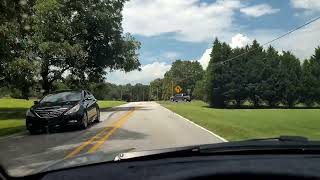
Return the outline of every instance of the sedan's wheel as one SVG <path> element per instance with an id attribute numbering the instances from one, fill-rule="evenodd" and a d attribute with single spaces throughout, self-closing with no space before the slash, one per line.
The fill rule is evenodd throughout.
<path id="1" fill-rule="evenodd" d="M 100 111 L 98 107 L 96 109 L 96 115 L 97 113 L 96 117 L 95 122 L 98 122 L 96 123 L 100 122 Z"/>
<path id="2" fill-rule="evenodd" d="M 39 133 L 39 131 L 34 129 L 29 129 L 30 136 L 31 135 L 35 135 Z"/>
<path id="3" fill-rule="evenodd" d="M 84 115 L 80 126 L 82 130 L 83 129 L 86 129 L 88 126 L 88 120 L 87 113 L 84 113 Z"/>

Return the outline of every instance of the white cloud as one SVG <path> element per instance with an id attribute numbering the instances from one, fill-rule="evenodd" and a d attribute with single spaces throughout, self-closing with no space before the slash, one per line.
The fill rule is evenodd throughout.
<path id="1" fill-rule="evenodd" d="M 272 14 L 276 13 L 280 11 L 280 9 L 273 9 L 270 5 L 266 4 L 258 4 L 260 5 L 256 5 L 248 7 L 241 8 L 240 11 L 241 12 L 248 16 L 257 17 L 259 17 L 265 15 Z"/>
<path id="2" fill-rule="evenodd" d="M 137 83 L 148 84 L 152 81 L 157 78 L 163 78 L 164 74 L 171 68 L 171 65 L 159 62 L 153 62 L 152 64 L 148 64 L 144 65 L 141 67 L 142 71 L 134 71 L 126 73 L 122 71 L 115 71 L 108 74 L 107 75 L 107 82 L 115 83 L 116 84 L 126 84 L 128 83 L 135 84 Z"/>
<path id="3" fill-rule="evenodd" d="M 174 33 L 175 38 L 181 41 L 199 42 L 202 41 L 211 41 L 216 35 L 220 37 L 229 32 L 233 27 L 232 23 L 235 10 L 241 8 L 242 6 L 239 0 L 218 0 L 213 3 L 201 3 L 200 0 L 131 0 L 125 4 L 123 12 L 124 19 L 123 24 L 124 30 L 136 34 L 146 36 L 154 36 L 166 33 Z"/>
<path id="4" fill-rule="evenodd" d="M 314 53 L 314 49 L 318 46 L 320 46 L 320 30 L 319 32 L 320 26 L 320 21 L 317 21 L 299 30 L 294 32 L 287 36 L 276 41 L 271 44 L 273 46 L 279 51 L 290 51 L 302 60 L 303 60 L 310 57 Z M 261 30 L 256 30 L 248 32 L 245 34 L 250 34 L 249 38 L 251 39 L 255 39 L 261 44 L 262 44 L 271 40 L 287 32 L 288 31 L 281 30 L 259 29 Z M 265 46 L 266 47 L 270 45 Z"/>
<path id="5" fill-rule="evenodd" d="M 290 51 L 303 61 L 304 59 L 309 58 L 314 54 L 314 49 L 320 45 L 320 30 L 319 32 L 320 26 L 320 21 L 318 21 L 285 37 L 271 44 L 273 46 L 278 50 L 280 55 L 284 51 Z M 236 47 L 242 47 L 252 42 L 250 39 L 257 39 L 260 44 L 267 42 L 285 33 L 285 31 L 281 30 L 272 30 L 266 29 L 264 30 L 258 30 L 247 32 L 250 34 L 250 38 L 244 35 L 240 34 L 240 33 L 232 37 L 230 45 L 232 48 Z M 203 54 L 199 60 L 198 60 L 205 70 L 206 66 L 207 67 L 210 60 L 210 54 L 213 49 L 209 48 Z"/>
<path id="6" fill-rule="evenodd" d="M 173 60 L 179 57 L 181 54 L 177 52 L 167 52 L 162 55 L 164 58 L 169 58 L 167 59 Z"/>
<path id="7" fill-rule="evenodd" d="M 320 1 L 318 0 L 291 0 L 291 5 L 295 8 L 299 8 L 309 10 L 314 10 L 316 11 L 320 10 Z"/>
<path id="8" fill-rule="evenodd" d="M 230 45 L 233 48 L 239 47 L 243 47 L 250 43 L 250 39 L 246 36 L 242 34 L 239 33 L 232 37 Z M 205 51 L 199 60 L 198 60 L 200 64 L 201 64 L 204 69 L 206 69 L 208 65 L 210 60 L 210 56 L 212 49 L 213 48 L 209 48 L 205 50 Z"/>
<path id="9" fill-rule="evenodd" d="M 290 35 L 285 37 L 286 38 L 281 39 L 273 44 L 277 49 L 282 50 L 289 50 L 292 52 L 302 60 L 306 58 L 309 58 L 313 53 L 314 55 L 314 49 L 318 46 L 320 46 L 320 40 L 319 42 L 320 36 L 320 30 L 319 32 L 320 26 L 320 21 L 318 21 L 314 23 L 298 31 L 297 31 Z"/>
<path id="10" fill-rule="evenodd" d="M 206 69 L 210 60 L 210 56 L 212 49 L 213 48 L 208 48 L 210 49 L 206 49 L 201 58 L 198 60 L 201 65 L 202 65 L 203 69 Z"/>
<path id="11" fill-rule="evenodd" d="M 242 34 L 238 33 L 240 34 L 235 34 L 237 35 L 233 36 L 230 44 L 231 48 L 240 48 L 245 46 L 250 43 L 251 40 L 246 36 Z"/>

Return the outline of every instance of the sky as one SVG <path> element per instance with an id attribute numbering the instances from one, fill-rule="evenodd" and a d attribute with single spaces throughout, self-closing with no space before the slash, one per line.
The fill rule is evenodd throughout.
<path id="1" fill-rule="evenodd" d="M 141 48 L 139 51 L 139 56 L 141 64 L 141 71 L 134 71 L 126 73 L 121 71 L 108 72 L 106 81 L 117 84 L 137 83 L 148 84 L 153 80 L 157 78 L 163 78 L 165 72 L 169 70 L 172 62 L 178 59 L 187 60 L 199 61 L 204 69 L 207 67 L 212 44 L 215 38 L 228 43 L 232 48 L 244 46 L 251 43 L 254 39 L 258 40 L 261 44 L 268 41 L 293 29 L 320 15 L 320 0 L 207 0 L 131 0 L 125 4 L 123 11 L 123 26 L 124 32 L 130 32 L 141 44 Z M 291 51 L 302 60 L 310 57 L 313 53 L 315 48 L 320 45 L 320 20 L 302 29 L 291 34 L 282 39 L 271 44 L 279 51 L 286 50 Z"/>

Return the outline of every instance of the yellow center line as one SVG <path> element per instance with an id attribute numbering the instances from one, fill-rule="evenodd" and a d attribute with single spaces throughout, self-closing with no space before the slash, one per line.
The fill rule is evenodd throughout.
<path id="1" fill-rule="evenodd" d="M 93 153 L 97 151 L 109 138 L 112 134 L 126 122 L 136 109 L 135 107 L 134 109 L 124 116 L 125 117 L 120 118 L 121 120 L 115 125 L 111 131 L 110 131 L 103 137 L 90 149 L 89 149 L 88 153 Z"/>
<path id="2" fill-rule="evenodd" d="M 110 126 L 106 127 L 94 136 L 88 140 L 86 141 L 71 152 L 65 157 L 65 159 L 74 157 L 76 155 L 82 151 L 85 147 L 89 145 L 94 141 L 97 139 L 98 139 L 98 137 L 109 129 L 113 126 L 116 126 L 119 121 L 121 121 L 121 119 L 125 117 L 132 112 L 134 111 L 130 111 L 124 114 L 116 120 L 116 121 L 112 123 L 111 127 Z"/>

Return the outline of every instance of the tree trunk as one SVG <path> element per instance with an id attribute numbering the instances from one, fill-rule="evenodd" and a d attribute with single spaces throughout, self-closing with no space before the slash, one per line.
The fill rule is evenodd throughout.
<path id="1" fill-rule="evenodd" d="M 241 106 L 241 100 L 239 99 L 237 100 L 236 101 L 236 105 L 239 109 Z"/>
<path id="2" fill-rule="evenodd" d="M 290 100 L 287 101 L 288 103 L 289 108 L 293 108 L 294 106 L 294 101 Z"/>
<path id="3" fill-rule="evenodd" d="M 45 95 L 49 93 L 52 87 L 52 83 L 50 83 L 49 79 L 48 75 L 49 77 L 49 65 L 48 61 L 44 61 L 42 65 L 41 66 L 41 74 L 40 72 L 42 79 L 41 85 L 43 90 L 44 90 L 43 95 Z"/>

